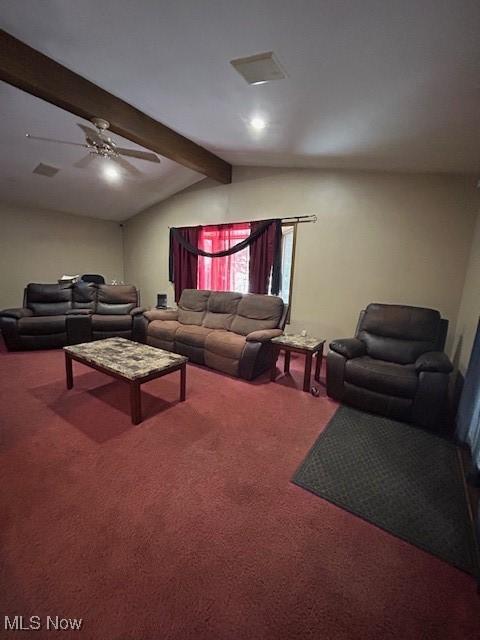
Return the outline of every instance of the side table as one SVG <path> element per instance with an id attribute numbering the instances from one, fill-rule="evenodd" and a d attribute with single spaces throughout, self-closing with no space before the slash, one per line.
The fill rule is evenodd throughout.
<path id="1" fill-rule="evenodd" d="M 273 382 L 276 378 L 276 364 L 279 354 L 282 349 L 285 351 L 284 372 L 289 373 L 291 352 L 301 353 L 305 355 L 305 365 L 303 391 L 310 392 L 310 387 L 312 359 L 316 353 L 316 362 L 314 380 L 320 381 L 320 373 L 323 356 L 323 348 L 325 341 L 311 336 L 293 335 L 284 335 L 272 339 L 271 342 L 274 348 L 274 358 L 270 377 Z"/>

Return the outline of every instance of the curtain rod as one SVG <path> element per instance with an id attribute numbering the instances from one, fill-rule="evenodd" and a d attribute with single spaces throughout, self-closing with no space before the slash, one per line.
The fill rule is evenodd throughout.
<path id="1" fill-rule="evenodd" d="M 281 218 L 281 223 L 289 223 L 293 224 L 300 223 L 316 223 L 318 219 L 316 214 L 310 214 L 308 215 L 292 216 Z M 233 222 L 225 222 L 213 223 L 201 225 L 195 225 L 198 226 L 214 226 L 224 224 L 244 224 L 254 222 L 262 222 L 265 220 L 247 220 L 249 221 Z M 168 226 L 169 230 L 172 227 Z M 185 228 L 183 227 L 177 227 L 180 228 Z"/>
<path id="2" fill-rule="evenodd" d="M 311 215 L 293 216 L 287 217 L 281 219 L 282 223 L 290 222 L 295 223 L 316 223 L 318 219 L 316 214 L 309 214 Z"/>

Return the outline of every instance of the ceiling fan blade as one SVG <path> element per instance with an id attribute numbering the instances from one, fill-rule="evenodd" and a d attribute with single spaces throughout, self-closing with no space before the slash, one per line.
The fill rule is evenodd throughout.
<path id="1" fill-rule="evenodd" d="M 97 130 L 91 127 L 84 125 L 81 123 L 77 123 L 77 125 L 84 133 L 86 137 L 97 142 L 102 143 L 104 142 L 100 136 Z"/>
<path id="2" fill-rule="evenodd" d="M 81 169 L 84 168 L 88 167 L 96 158 L 95 154 L 90 153 L 88 154 L 78 161 L 74 163 L 74 166 Z"/>
<path id="3" fill-rule="evenodd" d="M 78 146 L 86 148 L 87 146 L 86 144 L 55 139 L 48 138 L 44 137 L 34 136 L 28 133 L 24 136 L 29 139 L 36 140 L 51 142 L 56 143 L 69 145 Z"/>
<path id="4" fill-rule="evenodd" d="M 140 171 L 129 162 L 125 159 L 120 156 L 118 156 L 112 159 L 112 160 L 118 164 L 122 167 L 129 173 L 133 176 L 141 176 L 142 174 Z"/>
<path id="5" fill-rule="evenodd" d="M 160 163 L 160 160 L 156 154 L 151 152 L 141 151 L 119 147 L 115 147 L 116 152 L 124 156 L 136 158 L 157 163 Z"/>

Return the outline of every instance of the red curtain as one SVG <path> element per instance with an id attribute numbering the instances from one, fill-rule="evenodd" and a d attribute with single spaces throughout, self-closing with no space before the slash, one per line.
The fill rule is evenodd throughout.
<path id="1" fill-rule="evenodd" d="M 198 256 L 198 289 L 247 292 L 249 284 L 249 247 L 229 256 L 212 258 L 202 256 Z M 237 244 L 249 236 L 251 231 L 250 223 L 241 223 L 237 224 L 228 224 L 205 226 L 200 229 L 198 241 L 198 248 L 211 253 L 225 250 Z"/>
<path id="2" fill-rule="evenodd" d="M 179 301 L 183 289 L 188 288 L 194 289 L 197 288 L 198 256 L 191 253 L 186 249 L 171 235 L 171 250 L 173 273 L 170 278 L 174 281 L 175 302 Z M 183 228 L 181 231 L 185 239 L 194 247 L 198 246 L 199 227 L 192 227 L 190 228 Z"/>
<path id="3" fill-rule="evenodd" d="M 249 271 L 249 289 L 250 293 L 266 294 L 268 293 L 270 277 L 278 249 L 277 244 L 279 240 L 277 236 L 278 232 L 277 225 L 271 224 L 250 246 Z M 253 232 L 263 222 L 251 222 L 251 231 Z"/>

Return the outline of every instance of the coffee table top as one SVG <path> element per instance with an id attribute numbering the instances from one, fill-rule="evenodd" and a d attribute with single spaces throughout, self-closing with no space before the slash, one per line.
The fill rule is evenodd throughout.
<path id="1" fill-rule="evenodd" d="M 286 334 L 272 339 L 271 342 L 288 348 L 289 347 L 296 349 L 302 349 L 315 352 L 321 348 L 325 341 L 312 336 L 292 335 Z"/>
<path id="2" fill-rule="evenodd" d="M 176 367 L 187 362 L 187 357 L 119 337 L 115 337 L 64 347 L 64 350 L 74 356 L 80 358 L 86 362 L 96 365 L 131 380 L 144 377 Z"/>

